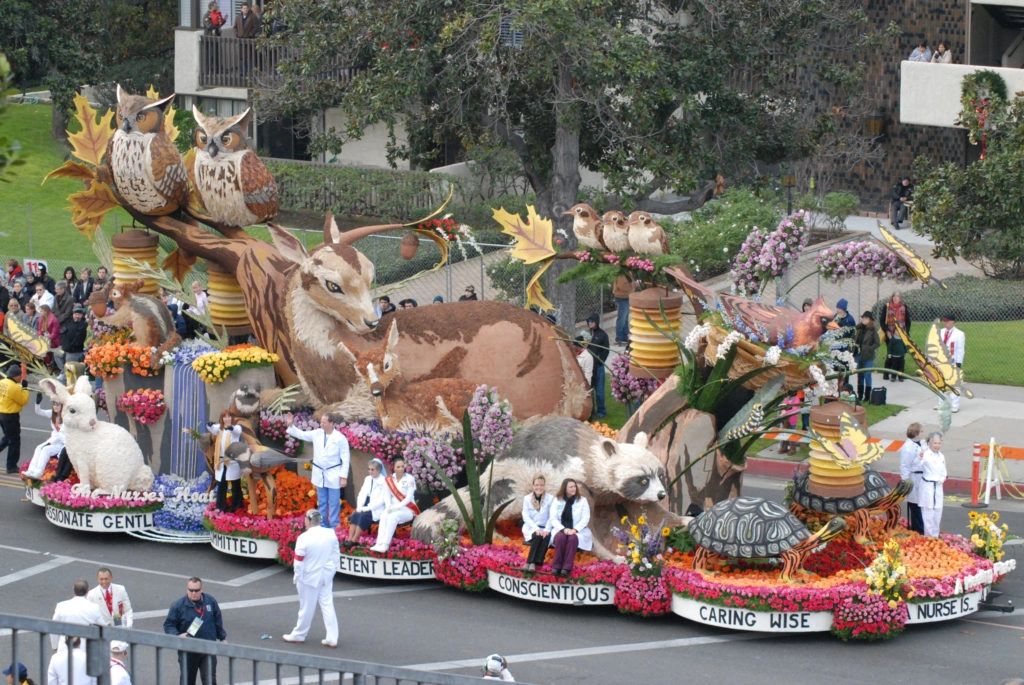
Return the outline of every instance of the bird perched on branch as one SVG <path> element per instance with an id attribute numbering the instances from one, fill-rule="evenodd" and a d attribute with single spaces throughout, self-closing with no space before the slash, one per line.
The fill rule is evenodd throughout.
<path id="1" fill-rule="evenodd" d="M 630 250 L 630 245 L 628 236 L 629 226 L 626 216 L 620 211 L 616 210 L 612 210 L 607 212 L 602 216 L 603 228 L 602 240 L 607 249 L 612 252 L 623 252 Z"/>
<path id="2" fill-rule="evenodd" d="M 588 203 L 578 203 L 562 214 L 573 216 L 573 232 L 580 245 L 589 249 L 604 251 L 606 247 L 602 241 L 603 225 L 595 210 Z"/>
<path id="3" fill-rule="evenodd" d="M 655 222 L 648 212 L 640 211 L 634 211 L 629 215 L 628 224 L 628 242 L 632 250 L 639 254 L 652 255 L 663 255 L 669 253 L 669 246 L 665 231 L 659 224 Z"/>

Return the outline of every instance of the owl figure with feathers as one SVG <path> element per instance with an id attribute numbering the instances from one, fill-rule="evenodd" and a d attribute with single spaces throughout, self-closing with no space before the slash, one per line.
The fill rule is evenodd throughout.
<path id="1" fill-rule="evenodd" d="M 196 150 L 194 164 L 190 171 L 209 218 L 218 223 L 240 227 L 265 222 L 276 215 L 278 208 L 278 193 L 273 177 L 256 154 L 249 146 L 246 135 L 252 115 L 250 109 L 234 117 L 224 118 L 204 115 L 193 105 L 193 114 L 197 123 L 194 142 Z"/>
<path id="2" fill-rule="evenodd" d="M 127 93 L 117 85 L 116 129 L 108 145 L 107 155 L 115 191 L 126 204 L 141 214 L 157 216 L 171 214 L 187 201 L 188 195 L 187 175 L 177 148 L 164 129 L 164 120 L 167 109 L 173 102 L 174 94 L 157 100 Z"/>

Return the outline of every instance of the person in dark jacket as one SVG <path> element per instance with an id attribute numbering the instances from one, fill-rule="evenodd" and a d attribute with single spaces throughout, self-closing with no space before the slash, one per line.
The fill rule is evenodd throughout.
<path id="1" fill-rule="evenodd" d="M 203 592 L 201 578 L 191 576 L 186 583 L 186 595 L 172 603 L 163 625 L 166 634 L 212 641 L 222 641 L 226 640 L 221 611 L 215 598 Z M 202 685 L 216 685 L 216 657 L 190 652 L 179 652 L 179 664 L 183 670 L 183 682 L 189 685 L 195 685 L 196 674 L 200 673 Z"/>
<path id="2" fill-rule="evenodd" d="M 855 343 L 858 368 L 866 368 L 873 367 L 875 356 L 880 345 L 874 314 L 870 311 L 865 311 L 862 315 L 860 323 L 856 324 Z M 872 386 L 872 372 L 858 372 L 857 391 L 858 400 L 862 402 L 869 402 Z"/>
<path id="3" fill-rule="evenodd" d="M 86 304 L 95 286 L 95 282 L 92 276 L 91 268 L 85 267 L 81 271 L 81 276 L 74 288 L 73 293 L 74 300 L 78 304 Z"/>
<path id="4" fill-rule="evenodd" d="M 56 283 L 56 291 L 54 297 L 53 312 L 57 319 L 62 331 L 71 320 L 75 304 L 72 294 L 65 281 L 60 281 Z"/>
<path id="5" fill-rule="evenodd" d="M 40 263 L 38 266 L 38 275 L 35 281 L 43 283 L 47 291 L 51 294 L 55 294 L 55 281 L 48 273 L 46 264 Z"/>
<path id="6" fill-rule="evenodd" d="M 904 177 L 897 183 L 894 186 L 891 193 L 891 225 L 897 230 L 901 228 L 900 224 L 908 219 L 910 205 L 914 188 L 909 177 Z"/>
<path id="7" fill-rule="evenodd" d="M 86 309 L 83 305 L 75 305 L 73 310 L 72 319 L 63 329 L 61 335 L 62 348 L 64 352 L 64 364 L 71 362 L 80 362 L 84 360 L 84 348 L 88 330 L 87 323 L 85 319 Z"/>
<path id="8" fill-rule="evenodd" d="M 608 334 L 601 328 L 599 315 L 595 313 L 588 317 L 586 321 L 591 335 L 591 339 L 587 348 L 594 358 L 594 369 L 591 381 L 591 386 L 595 394 L 595 407 L 594 418 L 598 419 L 605 418 L 606 414 L 605 397 L 605 363 L 609 354 L 610 343 Z"/>
<path id="9" fill-rule="evenodd" d="M 907 348 L 903 340 L 896 332 L 897 323 L 908 335 L 911 327 L 911 317 L 909 309 L 902 300 L 900 293 L 896 292 L 892 294 L 890 298 L 882 307 L 880 315 L 880 322 L 887 346 L 887 356 L 884 368 L 901 373 L 905 370 L 905 357 Z M 897 380 L 897 375 L 882 374 L 884 380 Z M 904 378 L 898 377 L 899 382 L 903 382 Z"/>

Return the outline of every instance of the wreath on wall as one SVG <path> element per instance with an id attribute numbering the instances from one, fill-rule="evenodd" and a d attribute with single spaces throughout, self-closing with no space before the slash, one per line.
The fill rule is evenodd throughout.
<path id="1" fill-rule="evenodd" d="M 961 86 L 961 110 L 957 124 L 966 128 L 969 134 L 969 139 L 972 144 L 982 143 L 982 157 L 984 159 L 986 131 L 990 128 L 994 116 L 1006 106 L 1008 99 L 1008 90 L 1005 80 L 997 73 L 991 70 L 980 70 L 963 78 Z"/>

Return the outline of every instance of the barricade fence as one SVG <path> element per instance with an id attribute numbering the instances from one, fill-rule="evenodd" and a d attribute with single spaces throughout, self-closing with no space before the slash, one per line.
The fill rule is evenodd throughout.
<path id="1" fill-rule="evenodd" d="M 37 684 L 47 683 L 47 671 L 52 654 L 51 637 L 69 644 L 77 638 L 85 642 L 84 655 L 80 649 L 69 649 L 68 659 L 85 658 L 87 675 L 96 678 L 97 685 L 110 685 L 110 644 L 112 640 L 125 641 L 129 646 L 125 665 L 131 676 L 131 682 L 143 685 L 184 685 L 186 678 L 181 666 L 186 651 L 216 660 L 217 682 L 236 685 L 351 683 L 355 685 L 472 685 L 483 681 L 477 677 L 433 672 L 345 659 L 295 653 L 210 641 L 115 627 L 86 626 L 9 614 L 0 614 L 0 646 L 9 641 L 9 648 L 0 647 L 3 665 L 22 663 L 27 667 L 29 677 Z M 83 685 L 70 680 L 68 685 Z"/>

